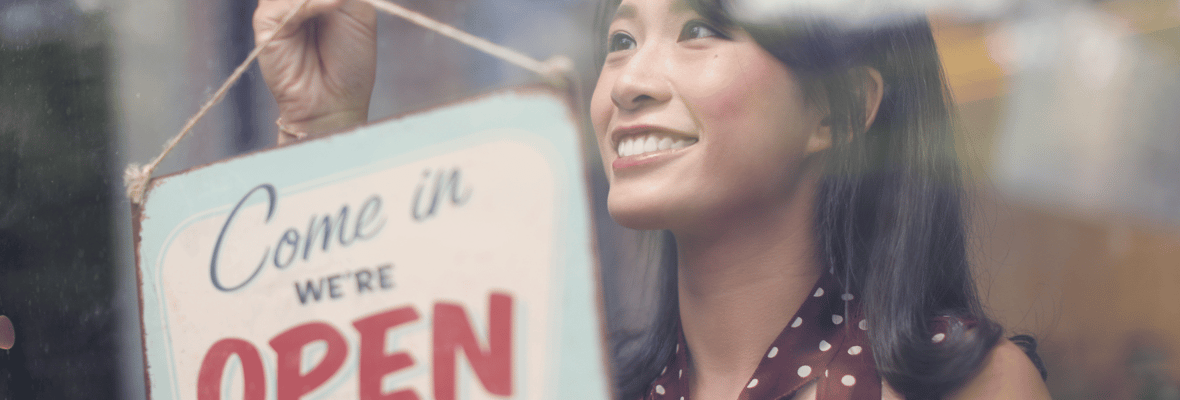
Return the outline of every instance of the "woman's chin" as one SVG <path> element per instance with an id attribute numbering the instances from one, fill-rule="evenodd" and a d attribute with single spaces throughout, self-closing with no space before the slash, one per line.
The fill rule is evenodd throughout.
<path id="1" fill-rule="evenodd" d="M 668 229 L 675 224 L 673 218 L 676 214 L 662 204 L 645 204 L 641 202 L 623 201 L 617 201 L 613 199 L 608 199 L 608 209 L 613 220 L 623 227 L 638 230 L 659 230 Z"/>

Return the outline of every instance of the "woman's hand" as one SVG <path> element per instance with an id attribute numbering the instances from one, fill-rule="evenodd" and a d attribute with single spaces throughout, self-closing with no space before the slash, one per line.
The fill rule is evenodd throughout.
<path id="1" fill-rule="evenodd" d="M 304 0 L 260 0 L 253 19 L 256 43 L 261 43 L 272 34 L 276 37 L 259 55 L 259 64 L 265 81 L 276 100 L 283 123 L 288 129 L 313 135 L 340 130 L 366 122 L 369 104 L 375 78 L 376 60 L 376 11 L 368 4 L 355 0 L 311 0 L 281 31 L 275 32 L 284 17 Z"/>

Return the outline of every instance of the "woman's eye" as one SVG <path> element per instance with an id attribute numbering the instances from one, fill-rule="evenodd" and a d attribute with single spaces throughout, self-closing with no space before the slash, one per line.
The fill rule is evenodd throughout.
<path id="1" fill-rule="evenodd" d="M 632 49 L 636 47 L 636 41 L 630 36 L 628 34 L 619 32 L 612 34 L 608 41 L 608 52 L 612 52 Z"/>
<path id="2" fill-rule="evenodd" d="M 711 37 L 719 37 L 724 38 L 725 36 L 716 29 L 708 25 L 701 21 L 691 21 L 685 25 L 678 40 L 681 41 Z"/>

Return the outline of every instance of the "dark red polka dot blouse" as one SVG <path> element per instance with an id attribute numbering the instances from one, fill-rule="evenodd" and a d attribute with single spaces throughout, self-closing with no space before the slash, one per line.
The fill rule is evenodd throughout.
<path id="1" fill-rule="evenodd" d="M 817 382 L 817 400 L 881 400 L 881 383 L 865 333 L 869 328 L 859 308 L 859 303 L 852 294 L 844 293 L 832 276 L 825 272 L 791 321 L 765 352 L 759 365 L 740 395 L 740 400 L 768 400 L 789 399 L 804 386 L 812 382 Z M 675 354 L 660 375 L 653 381 L 645 400 L 689 400 L 690 355 L 681 332 Z"/>

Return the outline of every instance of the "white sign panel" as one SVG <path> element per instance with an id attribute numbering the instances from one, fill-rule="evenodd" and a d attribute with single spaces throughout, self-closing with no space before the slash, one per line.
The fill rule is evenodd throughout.
<path id="1" fill-rule="evenodd" d="M 542 89 L 524 89 L 493 95 L 399 119 L 238 158 L 154 180 L 143 208 L 137 209 L 138 256 L 144 342 L 150 397 L 160 399 L 586 399 L 604 399 L 609 396 L 585 174 L 574 115 L 562 97 Z"/>

